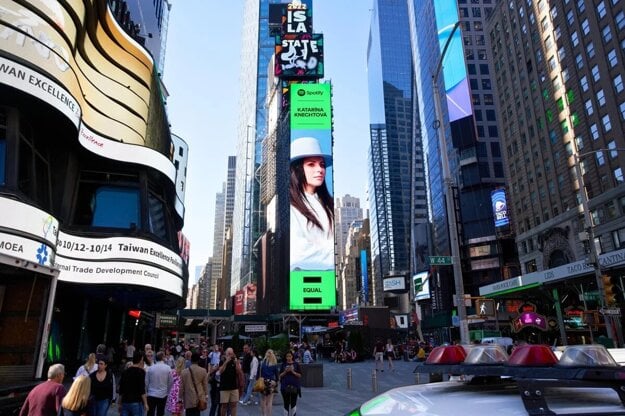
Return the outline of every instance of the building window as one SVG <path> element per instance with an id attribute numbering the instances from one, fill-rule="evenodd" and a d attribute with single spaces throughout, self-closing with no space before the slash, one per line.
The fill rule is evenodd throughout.
<path id="1" fill-rule="evenodd" d="M 591 99 L 588 99 L 585 103 L 586 112 L 589 116 L 593 114 L 594 112 L 593 104 Z"/>
<path id="2" fill-rule="evenodd" d="M 599 133 L 598 128 L 596 123 L 593 123 L 590 127 L 591 135 L 594 141 L 599 139 Z"/>
<path id="3" fill-rule="evenodd" d="M 583 149 L 584 148 L 584 144 L 583 137 L 581 136 L 576 136 L 575 139 L 576 147 L 578 151 Z"/>
<path id="4" fill-rule="evenodd" d="M 595 55 L 594 43 L 591 41 L 586 47 L 587 54 L 589 59 L 593 58 Z"/>
<path id="5" fill-rule="evenodd" d="M 535 272 L 539 269 L 537 269 L 536 260 L 531 260 L 525 263 L 525 269 L 526 273 L 530 273 Z"/>
<path id="6" fill-rule="evenodd" d="M 6 139 L 7 119 L 6 114 L 4 109 L 0 107 L 0 185 L 6 185 L 6 152 L 7 154 L 6 145 L 7 141 Z"/>
<path id="7" fill-rule="evenodd" d="M 577 0 L 577 6 L 579 14 L 582 14 L 585 10 L 585 0 Z"/>
<path id="8" fill-rule="evenodd" d="M 621 102 L 619 106 L 619 108 L 621 116 L 622 119 L 625 120 L 625 102 Z"/>
<path id="9" fill-rule="evenodd" d="M 624 88 L 623 84 L 622 75 L 620 74 L 614 78 L 613 83 L 615 90 L 618 93 L 622 92 Z"/>
<path id="10" fill-rule="evenodd" d="M 603 89 L 602 89 L 597 92 L 596 97 L 599 107 L 603 107 L 605 105 L 606 101 Z"/>
<path id="11" fill-rule="evenodd" d="M 95 188 L 91 196 L 92 207 L 91 226 L 96 227 L 131 229 L 140 227 L 140 214 L 139 189 L 135 188 L 131 188 L 110 186 L 100 186 Z"/>
<path id="12" fill-rule="evenodd" d="M 600 80 L 600 76 L 599 69 L 597 65 L 596 65 L 592 67 L 591 71 L 593 78 L 594 81 L 596 82 Z"/>
<path id="13" fill-rule="evenodd" d="M 612 68 L 616 66 L 618 62 L 618 59 L 616 53 L 614 49 L 613 49 L 609 51 L 608 56 L 608 61 L 610 65 Z"/>
<path id="14" fill-rule="evenodd" d="M 613 159 L 617 158 L 618 154 L 617 148 L 616 144 L 614 140 L 613 140 L 608 143 L 608 149 L 610 149 L 610 158 Z M 613 149 L 615 150 L 612 150 Z"/>
<path id="15" fill-rule="evenodd" d="M 619 30 L 623 30 L 625 27 L 625 13 L 622 11 L 620 11 L 615 17 L 615 21 L 617 26 Z"/>
<path id="16" fill-rule="evenodd" d="M 606 14 L 606 9 L 604 1 L 601 1 L 597 6 L 597 11 L 600 19 L 602 19 Z"/>
<path id="17" fill-rule="evenodd" d="M 576 31 L 571 34 L 571 39 L 573 47 L 577 47 L 579 44 L 579 39 L 577 31 Z"/>
<path id="18" fill-rule="evenodd" d="M 588 35 L 590 31 L 588 19 L 584 19 L 582 22 L 581 26 L 584 36 Z"/>
<path id="19" fill-rule="evenodd" d="M 581 54 L 577 54 L 575 59 L 576 61 L 576 65 L 578 69 L 580 69 L 584 67 L 584 63 L 583 58 Z"/>
<path id="20" fill-rule="evenodd" d="M 622 184 L 625 180 L 625 177 L 624 179 L 622 168 L 618 167 L 613 171 L 614 177 L 614 178 L 618 184 Z"/>
<path id="21" fill-rule="evenodd" d="M 609 114 L 607 114 L 603 117 L 602 118 L 602 123 L 604 128 L 604 132 L 608 132 L 611 131 L 611 122 Z"/>
<path id="22" fill-rule="evenodd" d="M 583 92 L 587 92 L 589 88 L 588 80 L 586 76 L 584 75 L 580 80 L 580 85 Z"/>
<path id="23" fill-rule="evenodd" d="M 621 228 L 612 232 L 613 243 L 615 248 L 620 249 L 625 248 L 625 228 Z"/>
<path id="24" fill-rule="evenodd" d="M 604 155 L 602 151 L 599 151 L 595 153 L 596 161 L 598 166 L 603 166 L 605 163 L 605 159 Z"/>
<path id="25" fill-rule="evenodd" d="M 567 21 L 569 25 L 569 26 L 573 25 L 574 21 L 574 14 L 573 10 L 569 10 L 567 13 Z"/>
<path id="26" fill-rule="evenodd" d="M 612 38 L 611 29 L 609 26 L 605 26 L 602 30 L 602 35 L 604 43 L 608 43 Z"/>

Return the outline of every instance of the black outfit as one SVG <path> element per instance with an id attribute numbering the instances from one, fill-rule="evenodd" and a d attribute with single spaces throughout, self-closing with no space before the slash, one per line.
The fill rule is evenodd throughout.
<path id="1" fill-rule="evenodd" d="M 119 386 L 119 393 L 121 396 L 122 403 L 137 403 L 135 402 L 143 403 L 142 395 L 146 394 L 145 383 L 145 371 L 141 368 L 132 366 L 125 370 L 121 375 Z"/>
<path id="2" fill-rule="evenodd" d="M 229 361 L 226 365 L 224 371 L 220 376 L 220 390 L 223 391 L 234 390 L 238 388 L 237 384 L 237 380 L 236 365 L 234 361 Z"/>
<path id="3" fill-rule="evenodd" d="M 96 376 L 97 372 L 90 373 L 91 385 L 91 393 L 94 400 L 98 401 L 103 400 L 107 400 L 111 401 L 113 398 L 114 384 L 113 375 L 111 371 L 107 370 L 105 379 L 100 382 Z"/>
<path id="4" fill-rule="evenodd" d="M 216 416 L 220 411 L 220 383 L 215 376 L 214 372 L 212 375 L 209 375 L 210 394 L 211 405 L 209 411 L 209 416 Z"/>
<path id="5" fill-rule="evenodd" d="M 300 393 L 300 379 L 291 373 L 288 373 L 281 377 L 281 393 L 283 400 L 284 408 L 287 413 L 289 412 L 290 408 L 296 411 L 297 398 Z M 295 372 L 301 375 L 301 369 L 299 363 L 293 361 L 292 365 Z M 288 364 L 284 361 L 281 366 L 280 373 L 284 372 Z M 287 392 L 289 387 L 295 387 L 297 391 L 291 392 Z M 294 415 L 296 414 L 294 411 Z"/>

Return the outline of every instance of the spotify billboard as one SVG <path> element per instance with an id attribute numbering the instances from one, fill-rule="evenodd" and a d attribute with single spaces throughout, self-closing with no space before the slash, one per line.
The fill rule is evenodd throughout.
<path id="1" fill-rule="evenodd" d="M 290 100 L 291 104 L 290 123 L 291 134 L 289 199 L 290 203 L 290 238 L 289 309 L 294 310 L 326 310 L 336 305 L 334 245 L 334 207 L 333 202 L 331 84 L 311 83 L 309 84 L 292 84 L 290 88 Z"/>

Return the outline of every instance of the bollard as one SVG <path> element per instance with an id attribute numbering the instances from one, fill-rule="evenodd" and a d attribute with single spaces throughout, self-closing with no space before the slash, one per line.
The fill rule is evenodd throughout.
<path id="1" fill-rule="evenodd" d="M 376 370 L 372 370 L 372 390 L 375 394 L 378 391 L 377 376 Z"/>
<path id="2" fill-rule="evenodd" d="M 347 370 L 347 389 L 350 390 L 352 389 L 352 370 L 353 369 L 349 368 Z"/>

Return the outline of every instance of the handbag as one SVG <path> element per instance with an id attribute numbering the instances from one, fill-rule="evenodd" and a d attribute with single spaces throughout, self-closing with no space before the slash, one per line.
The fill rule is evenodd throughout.
<path id="1" fill-rule="evenodd" d="M 259 377 L 256 381 L 253 387 L 253 392 L 263 392 L 265 389 L 265 383 L 263 378 L 261 377 Z"/>
<path id="2" fill-rule="evenodd" d="M 191 377 L 192 383 L 194 387 L 198 400 L 197 409 L 201 411 L 206 410 L 208 406 L 207 402 L 204 397 L 205 396 L 200 396 L 199 392 L 198 391 L 197 386 L 194 379 L 193 373 L 191 368 L 189 368 L 189 372 Z"/>

